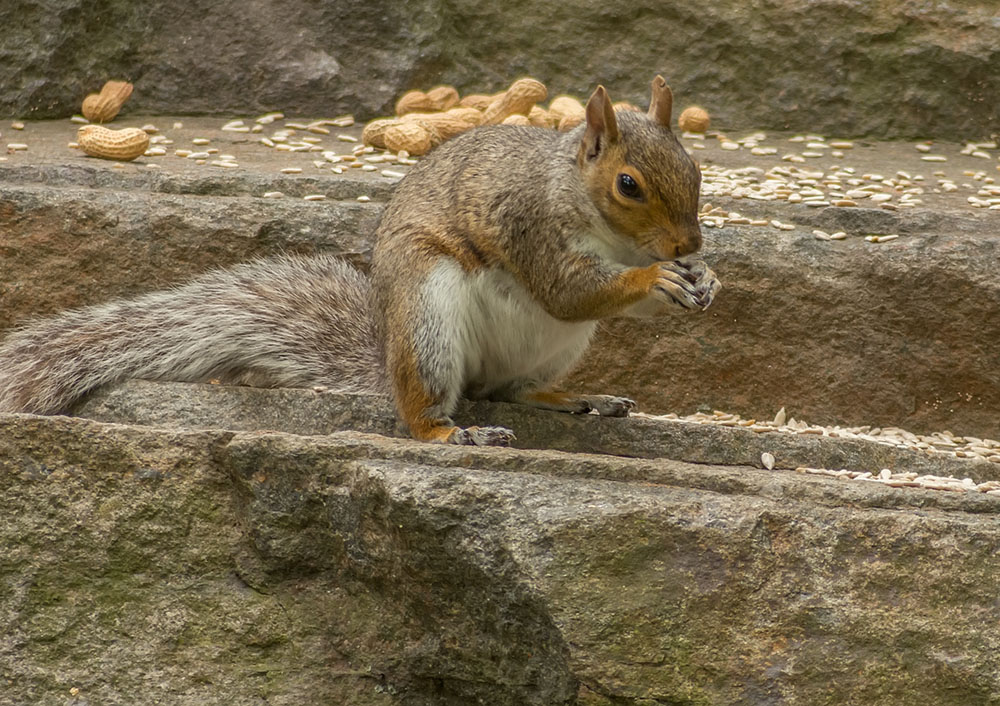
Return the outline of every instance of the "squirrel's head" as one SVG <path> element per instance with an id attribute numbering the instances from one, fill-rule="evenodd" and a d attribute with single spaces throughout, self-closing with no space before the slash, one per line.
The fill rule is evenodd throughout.
<path id="1" fill-rule="evenodd" d="M 699 169 L 671 131 L 672 92 L 660 75 L 653 80 L 651 104 L 647 115 L 631 110 L 615 111 L 604 86 L 598 86 L 586 105 L 586 123 L 578 153 L 578 162 L 587 189 L 593 201 L 611 227 L 618 235 L 631 241 L 634 249 L 654 260 L 669 260 L 695 252 L 700 248 L 702 240 L 698 219 L 698 202 L 701 177 Z"/>

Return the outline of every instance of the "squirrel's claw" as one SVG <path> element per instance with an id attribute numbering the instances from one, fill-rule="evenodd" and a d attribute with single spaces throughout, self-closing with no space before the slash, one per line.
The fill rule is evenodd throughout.
<path id="1" fill-rule="evenodd" d="M 699 309 L 706 310 L 712 303 L 716 294 L 721 290 L 722 286 L 714 272 L 700 259 L 679 260 L 677 264 L 684 268 L 693 279 L 694 285 L 694 293 Z"/>
<path id="2" fill-rule="evenodd" d="M 628 417 L 631 411 L 635 410 L 637 406 L 636 402 L 628 398 L 620 397 L 609 395 L 590 395 L 587 398 L 600 416 L 613 417 Z"/>
<path id="3" fill-rule="evenodd" d="M 697 286 L 697 278 L 692 276 L 690 269 L 681 263 L 674 262 L 660 263 L 660 272 L 654 289 L 664 298 L 687 309 L 699 309 L 703 307 L 698 299 Z"/>
<path id="4" fill-rule="evenodd" d="M 472 426 L 465 428 L 456 428 L 449 440 L 450 443 L 461 445 L 492 446 L 498 446 L 507 447 L 516 438 L 512 430 L 502 427 Z"/>
<path id="5" fill-rule="evenodd" d="M 705 273 L 698 283 L 697 286 L 696 294 L 703 310 L 708 308 L 714 300 L 715 296 L 722 289 L 722 284 L 715 275 L 714 272 L 706 268 Z"/>

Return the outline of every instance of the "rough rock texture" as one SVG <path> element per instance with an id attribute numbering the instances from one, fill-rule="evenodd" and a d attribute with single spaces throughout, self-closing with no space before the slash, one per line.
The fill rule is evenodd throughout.
<path id="1" fill-rule="evenodd" d="M 325 437 L 123 426 L 78 419 L 9 415 L 0 418 L 0 613 L 0 701 L 17 704 L 222 704 L 469 705 L 829 704 L 988 703 L 1000 698 L 1000 612 L 996 600 L 1000 497 L 890 488 L 746 467 L 536 451 L 439 447 L 345 431 Z"/>
<path id="2" fill-rule="evenodd" d="M 0 280 L 0 328 L 7 328 L 28 314 L 50 314 L 68 308 L 107 300 L 111 296 L 128 296 L 177 283 L 206 270 L 281 252 L 313 253 L 321 249 L 363 264 L 370 259 L 371 235 L 379 211 L 353 202 L 314 206 L 297 202 L 166 193 L 138 190 L 126 192 L 70 186 L 56 190 L 51 185 L 0 186 L 0 222 L 5 230 L 0 240 L 3 274 Z"/>
<path id="3" fill-rule="evenodd" d="M 881 468 L 970 479 L 980 482 L 1000 479 L 1000 466 L 981 458 L 969 459 L 921 452 L 860 439 L 777 433 L 757 433 L 741 426 L 697 425 L 640 415 L 625 419 L 553 413 L 509 404 L 462 401 L 454 417 L 459 425 L 500 425 L 516 431 L 515 447 L 644 458 L 665 458 L 694 463 L 763 467 L 761 454 L 772 453 L 775 468 L 788 469 L 807 467 L 878 472 Z M 134 380 L 94 392 L 72 409 L 72 414 L 98 421 L 161 427 L 247 431 L 263 429 L 303 435 L 320 435 L 349 430 L 410 438 L 398 424 L 391 401 L 383 396 L 344 394 L 295 389 L 266 389 L 205 384 L 168 383 Z"/>
<path id="4" fill-rule="evenodd" d="M 621 97 L 640 102 L 655 71 L 666 74 L 684 103 L 702 102 L 723 126 L 822 131 L 847 135 L 944 136 L 981 139 L 995 129 L 1000 29 L 992 0 L 951 3 L 817 1 L 625 3 L 617 6 L 593 0 L 553 3 L 407 2 L 240 2 L 86 3 L 81 0 L 16 0 L 0 9 L 0 61 L 13 78 L 0 86 L 0 115 L 15 117 L 63 117 L 79 111 L 82 99 L 112 77 L 134 81 L 136 90 L 124 112 L 189 114 L 282 109 L 308 113 L 355 112 L 364 118 L 387 112 L 401 91 L 447 82 L 477 92 L 500 90 L 519 75 L 531 74 L 547 82 L 554 93 L 587 94 L 599 80 Z"/>

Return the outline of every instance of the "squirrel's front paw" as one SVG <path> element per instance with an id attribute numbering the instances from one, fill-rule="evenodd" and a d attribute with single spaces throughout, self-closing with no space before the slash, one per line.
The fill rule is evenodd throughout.
<path id="1" fill-rule="evenodd" d="M 714 272 L 701 260 L 693 260 L 689 261 L 680 261 L 678 264 L 687 269 L 688 273 L 694 278 L 695 296 L 701 310 L 707 309 L 722 286 Z"/>
<path id="2" fill-rule="evenodd" d="M 698 289 L 698 276 L 685 264 L 676 261 L 660 263 L 658 277 L 652 292 L 653 296 L 663 301 L 675 304 L 690 310 L 698 310 L 704 307 Z"/>

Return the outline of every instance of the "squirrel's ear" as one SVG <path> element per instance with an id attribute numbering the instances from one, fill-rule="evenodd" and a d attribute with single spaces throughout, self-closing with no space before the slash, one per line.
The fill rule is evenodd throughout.
<path id="1" fill-rule="evenodd" d="M 673 96 L 671 90 L 662 76 L 657 75 L 652 82 L 652 91 L 650 107 L 648 113 L 650 118 L 668 129 L 671 127 L 671 120 Z"/>
<path id="2" fill-rule="evenodd" d="M 598 157 L 605 145 L 618 141 L 619 133 L 614 111 L 609 97 L 604 87 L 599 85 L 588 101 L 586 108 L 586 127 L 583 142 L 587 159 L 593 159 Z"/>

